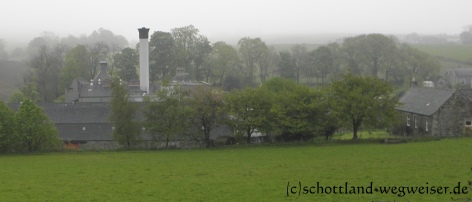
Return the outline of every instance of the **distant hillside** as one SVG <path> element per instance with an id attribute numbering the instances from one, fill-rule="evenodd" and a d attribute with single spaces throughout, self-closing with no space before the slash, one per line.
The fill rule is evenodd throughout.
<path id="1" fill-rule="evenodd" d="M 17 90 L 19 85 L 22 85 L 23 81 L 23 76 L 24 72 L 28 69 L 28 67 L 24 62 L 4 60 L 0 60 L 0 99 L 6 101 L 15 90 Z"/>
<path id="2" fill-rule="evenodd" d="M 411 44 L 411 46 L 419 50 L 429 54 L 438 58 L 443 64 L 447 68 L 454 66 L 455 67 L 472 67 L 472 45 L 446 44 Z"/>

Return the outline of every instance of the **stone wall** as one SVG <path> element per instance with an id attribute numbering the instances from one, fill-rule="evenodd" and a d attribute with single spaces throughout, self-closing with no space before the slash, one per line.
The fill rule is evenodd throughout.
<path id="1" fill-rule="evenodd" d="M 448 136 L 459 136 L 465 132 L 465 122 L 468 120 L 472 120 L 472 111 L 471 104 L 466 98 L 461 95 L 456 91 L 449 100 L 448 100 L 439 108 L 437 112 L 433 114 L 433 131 L 434 135 L 439 137 Z"/>

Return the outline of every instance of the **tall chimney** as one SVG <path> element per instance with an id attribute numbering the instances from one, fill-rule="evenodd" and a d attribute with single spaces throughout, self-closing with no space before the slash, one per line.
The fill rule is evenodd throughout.
<path id="1" fill-rule="evenodd" d="M 140 42 L 139 43 L 139 51 L 140 73 L 139 77 L 140 81 L 140 88 L 142 91 L 146 91 L 147 94 L 149 94 L 149 55 L 148 50 L 149 52 L 148 43 L 148 38 L 149 28 L 148 28 L 143 27 L 138 29 Z"/>

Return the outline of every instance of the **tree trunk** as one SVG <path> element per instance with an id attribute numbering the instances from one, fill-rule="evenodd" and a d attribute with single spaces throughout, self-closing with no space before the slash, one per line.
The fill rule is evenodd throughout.
<path id="1" fill-rule="evenodd" d="M 249 131 L 251 131 L 249 127 L 247 130 L 247 144 L 250 144 L 251 142 L 251 132 Z"/>
<path id="2" fill-rule="evenodd" d="M 352 140 L 357 140 L 358 138 L 357 134 L 358 130 L 360 124 L 354 119 L 352 119 L 353 127 L 353 136 Z"/>
<path id="3" fill-rule="evenodd" d="M 209 148 L 210 146 L 210 142 L 209 131 L 208 134 L 206 130 L 205 133 L 205 140 L 206 148 Z"/>
<path id="4" fill-rule="evenodd" d="M 167 135 L 166 138 L 166 143 L 165 147 L 167 150 L 168 146 L 169 140 L 169 135 Z"/>

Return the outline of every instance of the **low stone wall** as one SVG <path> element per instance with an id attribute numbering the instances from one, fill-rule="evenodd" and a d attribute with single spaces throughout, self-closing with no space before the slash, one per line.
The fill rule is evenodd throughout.
<path id="1" fill-rule="evenodd" d="M 64 144 L 63 149 L 66 150 L 89 150 L 93 151 L 100 150 L 117 150 L 123 148 L 117 141 L 111 140 L 110 141 L 106 140 L 96 141 L 98 140 L 93 140 L 89 141 L 72 142 Z M 161 140 L 145 140 L 133 145 L 132 148 L 139 149 L 147 149 L 151 150 L 156 149 L 166 149 L 166 142 Z M 178 140 L 174 141 L 169 141 L 167 149 L 185 149 L 200 148 L 203 146 L 195 141 L 187 140 Z"/>

